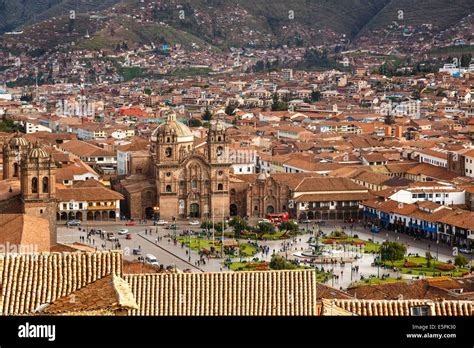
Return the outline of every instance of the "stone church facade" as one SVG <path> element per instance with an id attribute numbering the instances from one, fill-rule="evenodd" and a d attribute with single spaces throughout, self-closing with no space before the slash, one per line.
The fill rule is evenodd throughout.
<path id="1" fill-rule="evenodd" d="M 139 161 L 130 160 L 130 175 L 119 181 L 115 188 L 125 196 L 125 215 L 133 219 L 150 218 L 175 219 L 196 218 L 220 218 L 229 216 L 229 188 L 231 164 L 228 158 L 228 139 L 224 128 L 219 122 L 208 131 L 207 141 L 199 146 L 195 145 L 194 136 L 188 127 L 176 120 L 176 115 L 170 114 L 165 122 L 156 129 L 151 137 L 151 144 L 149 156 L 145 160 L 142 156 Z"/>

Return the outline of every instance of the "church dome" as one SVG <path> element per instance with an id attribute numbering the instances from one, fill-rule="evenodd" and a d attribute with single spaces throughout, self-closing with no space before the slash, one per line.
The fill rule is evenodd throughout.
<path id="1" fill-rule="evenodd" d="M 40 147 L 39 143 L 36 143 L 34 147 L 30 149 L 30 150 L 28 153 L 28 157 L 31 158 L 48 158 L 50 157 L 48 153 L 43 149 Z"/>
<path id="2" fill-rule="evenodd" d="M 27 140 L 21 136 L 21 134 L 17 132 L 10 140 L 9 143 L 10 146 L 15 147 L 25 146 L 25 148 L 29 144 Z"/>
<path id="3" fill-rule="evenodd" d="M 153 133 L 151 137 L 151 141 L 156 141 L 159 136 L 173 135 L 177 135 L 177 143 L 186 142 L 191 142 L 194 140 L 194 136 L 190 129 L 184 124 L 176 120 L 176 114 L 170 114 L 167 118 L 166 122 L 160 125 Z"/>

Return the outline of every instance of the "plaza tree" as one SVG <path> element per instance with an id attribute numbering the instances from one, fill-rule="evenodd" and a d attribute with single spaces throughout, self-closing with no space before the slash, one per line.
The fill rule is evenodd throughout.
<path id="1" fill-rule="evenodd" d="M 282 221 L 279 227 L 281 231 L 282 230 L 287 231 L 295 233 L 298 232 L 299 226 L 298 228 L 298 224 L 295 221 L 291 220 L 287 221 Z"/>
<path id="2" fill-rule="evenodd" d="M 261 233 L 268 233 L 272 234 L 275 232 L 275 228 L 273 224 L 269 222 L 260 222 L 257 226 L 256 230 Z"/>
<path id="3" fill-rule="evenodd" d="M 468 264 L 468 260 L 462 255 L 458 255 L 455 257 L 454 264 L 459 267 L 463 267 Z"/>
<path id="4" fill-rule="evenodd" d="M 388 241 L 385 241 L 381 246 L 380 250 L 381 260 L 384 261 L 388 261 L 392 263 L 392 266 L 395 261 L 396 261 L 404 259 L 407 249 L 405 245 L 401 243 Z"/>
<path id="5" fill-rule="evenodd" d="M 229 222 L 229 226 L 233 227 L 236 239 L 240 238 L 241 236 L 242 231 L 248 230 L 249 228 L 248 224 L 247 223 L 242 217 L 238 216 L 236 217 L 235 217 Z"/>
<path id="6" fill-rule="evenodd" d="M 296 267 L 295 265 L 289 262 L 283 257 L 279 255 L 273 255 L 270 262 L 269 267 L 273 270 L 286 270 L 295 269 Z"/>

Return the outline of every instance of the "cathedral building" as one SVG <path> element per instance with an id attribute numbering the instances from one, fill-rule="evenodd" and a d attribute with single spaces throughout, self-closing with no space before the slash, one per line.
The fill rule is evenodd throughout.
<path id="1" fill-rule="evenodd" d="M 51 156 L 37 143 L 32 145 L 17 132 L 3 147 L 3 178 L 0 182 L 0 187 L 3 191 L 0 195 L 0 210 L 2 214 L 0 221 L 0 232 L 13 235 L 14 231 L 7 231 L 2 227 L 20 217 L 25 221 L 24 217 L 40 219 L 46 223 L 38 225 L 45 226 L 49 230 L 49 236 L 44 236 L 44 240 L 49 240 L 49 245 L 56 244 L 56 212 L 57 208 L 55 184 L 56 166 Z M 34 230 L 34 234 L 41 235 L 48 232 L 41 230 Z M 19 234 L 31 232 L 25 230 L 18 230 Z M 9 236 L 5 235 L 1 238 L 8 240 Z"/>
<path id="2" fill-rule="evenodd" d="M 218 122 L 209 129 L 205 143 L 197 143 L 191 130 L 184 124 L 176 120 L 176 114 L 169 114 L 165 123 L 158 127 L 151 136 L 151 146 L 148 156 L 130 160 L 130 175 L 119 181 L 115 188 L 121 192 L 126 198 L 126 215 L 133 219 L 148 218 L 176 219 L 193 218 L 220 218 L 229 216 L 229 187 L 231 167 L 228 148 L 229 142 L 224 127 Z"/>

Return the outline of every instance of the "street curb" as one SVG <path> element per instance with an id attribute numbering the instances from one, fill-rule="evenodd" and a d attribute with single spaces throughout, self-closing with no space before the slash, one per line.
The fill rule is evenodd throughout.
<path id="1" fill-rule="evenodd" d="M 142 235 L 138 233 L 137 235 L 150 243 L 156 246 L 164 251 L 177 258 L 189 265 L 198 270 L 204 273 L 206 271 L 192 264 L 188 261 L 175 254 L 155 243 Z"/>

